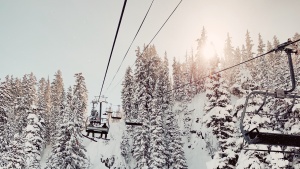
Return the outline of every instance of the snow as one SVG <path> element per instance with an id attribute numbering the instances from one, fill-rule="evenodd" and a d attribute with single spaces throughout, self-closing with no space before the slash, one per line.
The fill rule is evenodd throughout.
<path id="1" fill-rule="evenodd" d="M 33 119 L 33 122 L 37 123 L 38 122 L 38 118 L 36 114 L 34 114 L 30 113 L 27 118 L 28 119 Z"/>
<path id="2" fill-rule="evenodd" d="M 51 153 L 52 146 L 48 145 L 47 145 L 43 152 L 40 154 L 42 155 L 40 163 L 41 164 L 41 168 L 45 168 L 46 166 L 46 164 L 47 160 Z"/>

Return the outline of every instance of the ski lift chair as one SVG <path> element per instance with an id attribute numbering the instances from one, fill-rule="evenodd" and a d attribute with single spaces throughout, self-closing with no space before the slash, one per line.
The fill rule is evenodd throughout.
<path id="1" fill-rule="evenodd" d="M 295 77 L 294 73 L 292 60 L 291 55 L 291 53 L 294 53 L 292 49 L 288 48 L 284 48 L 284 45 L 289 45 L 287 42 L 283 44 L 278 46 L 276 50 L 278 49 L 283 50 L 287 53 L 290 72 L 291 82 L 292 82 L 292 86 L 290 90 L 284 90 L 278 89 L 273 92 L 263 91 L 254 91 L 250 93 L 247 97 L 245 101 L 244 108 L 242 114 L 241 113 L 240 129 L 245 141 L 249 144 L 262 144 L 266 145 L 285 146 L 289 146 L 300 147 L 300 135 L 292 135 L 288 134 L 276 133 L 260 132 L 257 127 L 250 130 L 245 130 L 244 127 L 244 122 L 245 114 L 253 113 L 251 112 L 247 112 L 247 107 L 249 100 L 249 98 L 253 95 L 263 95 L 264 99 L 263 98 L 263 102 L 260 106 L 255 112 L 255 114 L 260 115 L 260 111 L 261 111 L 266 102 L 266 98 L 269 96 L 275 98 L 282 99 L 289 98 L 293 99 L 292 103 L 293 104 L 288 107 L 286 112 L 290 112 L 292 109 L 295 103 L 295 99 L 296 99 L 300 98 L 300 96 L 295 93 L 291 93 L 295 88 Z M 274 116 L 274 114 L 268 114 L 266 115 Z"/>
<path id="2" fill-rule="evenodd" d="M 100 122 L 99 120 L 91 120 L 87 119 L 86 124 L 86 132 L 107 134 L 109 131 L 109 124 L 107 127 L 103 127 L 100 125 L 106 123 L 101 121 L 105 121 L 106 121 L 108 125 L 108 120 L 106 118 L 102 118 Z"/>
<path id="3" fill-rule="evenodd" d="M 101 117 L 102 113 L 102 102 L 100 102 L 99 113 L 98 113 L 96 118 L 90 118 L 88 117 L 86 121 L 85 128 L 86 132 L 89 133 L 93 133 L 108 134 L 109 130 L 109 122 L 107 118 L 105 118 Z M 96 104 L 96 102 L 93 102 L 93 106 L 92 113 L 97 112 L 94 108 L 94 104 Z M 104 126 L 101 124 L 107 124 L 107 126 L 102 127 Z M 93 117 L 95 117 L 94 115 Z"/>
<path id="4" fill-rule="evenodd" d="M 107 107 L 105 112 L 107 113 L 111 113 L 109 114 L 113 113 L 112 110 L 111 105 L 108 109 Z"/>
<path id="5" fill-rule="evenodd" d="M 119 120 L 123 117 L 121 117 L 122 115 L 121 114 L 120 107 L 118 104 L 118 110 L 113 113 L 112 114 L 111 118 L 114 119 Z"/>
<path id="6" fill-rule="evenodd" d="M 256 110 L 254 114 L 261 115 L 262 115 L 261 111 L 263 106 L 265 105 L 266 100 L 267 96 L 272 96 L 276 99 L 276 92 L 272 93 L 272 92 L 253 91 L 247 96 L 246 101 L 244 105 L 244 109 L 241 118 L 240 128 L 245 140 L 248 144 L 259 144 L 270 145 L 285 146 L 289 146 L 300 147 L 300 135 L 295 135 L 276 133 L 260 132 L 258 128 L 254 128 L 248 131 L 244 129 L 244 122 L 245 114 L 247 113 L 248 114 L 252 112 L 246 112 L 249 99 L 252 95 L 259 94 L 264 95 L 264 99 L 263 102 L 260 107 Z M 295 100 L 296 98 L 300 98 L 300 96 L 296 95 L 286 95 L 285 99 L 286 98 L 292 98 L 293 100 L 292 105 L 290 105 L 287 112 L 291 111 L 293 106 L 294 106 Z M 266 115 L 273 116 L 275 115 L 269 114 Z"/>

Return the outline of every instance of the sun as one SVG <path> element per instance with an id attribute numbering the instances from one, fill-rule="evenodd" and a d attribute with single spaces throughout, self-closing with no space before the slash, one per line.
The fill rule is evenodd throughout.
<path id="1" fill-rule="evenodd" d="M 203 47 L 201 51 L 203 56 L 208 59 L 214 57 L 216 55 L 216 51 L 214 46 L 212 42 L 207 42 L 209 43 L 206 43 Z"/>
<path id="2" fill-rule="evenodd" d="M 220 57 L 220 55 L 222 51 L 222 44 L 223 44 L 220 37 L 216 34 L 212 33 L 208 33 L 207 36 L 206 42 L 202 48 L 201 52 L 204 58 L 208 59 L 213 57 L 218 56 Z"/>

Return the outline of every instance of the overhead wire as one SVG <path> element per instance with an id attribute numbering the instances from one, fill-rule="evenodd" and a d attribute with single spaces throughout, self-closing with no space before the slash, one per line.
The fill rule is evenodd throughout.
<path id="1" fill-rule="evenodd" d="M 106 90 L 108 90 L 114 80 L 122 65 L 130 49 L 138 34 L 148 14 L 151 8 L 154 1 L 155 0 L 152 0 L 152 1 L 142 21 L 132 41 L 123 58 L 120 65 L 119 66 L 114 76 Z"/>
<path id="2" fill-rule="evenodd" d="M 110 63 L 111 59 L 115 44 L 118 34 L 119 30 L 122 20 L 126 5 L 127 1 L 128 0 L 124 0 L 124 2 L 121 14 L 118 25 L 115 36 L 111 51 L 107 66 L 106 68 L 105 75 L 103 80 L 102 85 L 99 96 L 100 96 L 101 96 L 103 87 L 105 82 L 106 77 Z M 99 97 L 98 102 L 100 99 L 100 97 Z"/>
<path id="3" fill-rule="evenodd" d="M 184 84 L 176 88 L 174 88 L 166 92 L 167 93 L 172 92 L 174 90 L 179 89 L 188 85 L 195 82 L 198 82 L 215 74 L 218 74 L 222 72 L 233 68 L 241 65 L 251 61 L 258 58 L 262 57 L 273 52 L 277 52 L 275 51 L 282 49 L 283 46 L 284 48 L 284 46 L 293 44 L 299 41 L 300 41 L 300 39 L 290 42 L 286 42 L 271 50 L 265 53 L 252 58 L 245 61 L 241 62 L 237 64 L 226 68 L 219 71 L 217 71 L 209 75 L 203 77 L 198 80 L 189 82 L 189 83 Z"/>
<path id="4" fill-rule="evenodd" d="M 162 29 L 171 17 L 173 14 L 177 9 L 183 0 L 180 0 L 180 1 L 168 17 L 156 33 L 148 44 L 140 55 L 142 55 L 144 52 L 149 46 L 152 42 Z M 111 89 L 114 89 L 118 84 L 119 86 L 120 82 L 124 79 L 124 75 L 123 78 L 121 78 L 119 82 Z M 133 65 L 131 67 L 135 64 L 133 62 Z"/>

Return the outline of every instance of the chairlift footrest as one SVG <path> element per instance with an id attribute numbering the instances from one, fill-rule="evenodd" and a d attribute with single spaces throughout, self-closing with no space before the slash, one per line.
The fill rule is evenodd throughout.
<path id="1" fill-rule="evenodd" d="M 258 131 L 255 127 L 255 130 L 252 130 L 246 133 L 245 136 L 245 140 L 250 144 L 259 144 L 272 145 L 283 146 L 287 146 L 300 147 L 300 136 L 298 135 L 292 135 L 276 133 L 272 133 L 258 132 Z"/>

